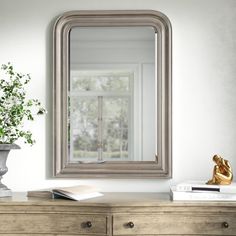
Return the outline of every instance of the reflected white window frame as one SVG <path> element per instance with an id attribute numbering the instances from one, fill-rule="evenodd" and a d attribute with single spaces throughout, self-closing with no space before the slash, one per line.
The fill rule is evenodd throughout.
<path id="1" fill-rule="evenodd" d="M 81 71 L 85 70 L 89 71 L 90 70 L 97 70 L 101 71 L 101 74 L 106 71 L 110 71 L 110 70 L 126 73 L 130 73 L 134 76 L 129 77 L 129 92 L 103 91 L 84 91 L 70 92 L 67 96 L 76 97 L 87 97 L 92 96 L 90 97 L 96 98 L 101 97 L 120 98 L 124 97 L 128 99 L 128 130 L 128 158 L 119 158 L 118 161 L 132 161 L 134 156 L 134 129 L 133 124 L 134 110 L 133 106 L 134 100 L 134 81 L 137 81 L 138 76 L 137 75 L 137 65 L 126 65 L 128 64 L 123 65 L 111 64 L 107 66 L 99 64 L 92 64 L 94 65 L 86 64 L 80 65 L 80 69 Z M 73 121 L 70 124 L 70 128 L 72 132 L 70 130 L 70 149 L 69 154 L 71 162 L 81 161 L 82 162 L 91 162 L 86 157 L 80 158 L 72 158 L 73 152 L 73 126 L 74 128 Z M 80 71 L 72 70 L 70 72 L 70 78 L 78 76 L 79 72 Z M 107 158 L 102 158 L 100 153 L 97 161 L 111 161 Z M 98 106 L 98 114 L 102 112 L 100 106 Z M 98 129 L 102 129 L 101 128 L 98 121 Z M 99 141 L 103 137 L 98 137 Z M 74 100 L 70 98 L 71 102 Z M 73 65 L 72 68 L 76 68 Z M 70 87 L 71 85 L 73 83 L 70 83 Z M 72 91 L 72 88 L 69 89 Z M 71 110 L 70 113 L 71 115 Z M 102 132 L 97 132 L 100 133 Z"/>

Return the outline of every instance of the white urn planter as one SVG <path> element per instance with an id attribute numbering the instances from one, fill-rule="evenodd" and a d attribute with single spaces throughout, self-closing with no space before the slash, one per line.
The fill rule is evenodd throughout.
<path id="1" fill-rule="evenodd" d="M 34 145 L 35 141 L 32 136 L 32 132 L 29 130 L 25 130 L 24 121 L 34 121 L 34 116 L 45 114 L 46 110 L 41 106 L 41 102 L 37 99 L 28 99 L 25 87 L 29 83 L 31 79 L 30 74 L 25 74 L 16 72 L 12 64 L 9 62 L 6 64 L 2 64 L 0 67 L 0 144 L 0 197 L 12 196 L 11 190 L 1 182 L 3 175 L 7 173 L 8 169 L 6 165 L 8 155 L 11 149 L 19 149 L 20 147 L 15 144 L 11 144 L 19 139 L 23 139 L 26 144 Z"/>
<path id="2" fill-rule="evenodd" d="M 3 175 L 7 173 L 8 169 L 6 165 L 8 155 L 11 149 L 20 149 L 20 147 L 18 145 L 14 144 L 0 144 L 0 197 L 7 197 L 12 196 L 12 193 L 10 189 L 5 185 L 1 182 Z"/>

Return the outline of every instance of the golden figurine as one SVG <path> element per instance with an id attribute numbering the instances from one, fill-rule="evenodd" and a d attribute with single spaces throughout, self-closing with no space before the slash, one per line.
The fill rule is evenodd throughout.
<path id="1" fill-rule="evenodd" d="M 229 161 L 228 161 L 224 159 L 219 155 L 215 155 L 213 156 L 213 160 L 216 164 L 214 167 L 213 174 L 213 178 L 206 183 L 207 184 L 224 185 L 230 185 L 233 179 L 233 175 L 231 166 L 230 165 Z"/>

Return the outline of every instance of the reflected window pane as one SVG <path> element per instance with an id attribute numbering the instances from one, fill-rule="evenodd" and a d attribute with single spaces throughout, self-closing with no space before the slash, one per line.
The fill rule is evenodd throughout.
<path id="1" fill-rule="evenodd" d="M 98 120 L 97 122 L 98 107 L 97 98 L 89 97 L 77 97 L 71 99 L 71 108 L 72 112 L 71 117 L 71 124 L 73 128 L 71 136 L 72 140 L 71 141 L 73 146 L 73 150 L 72 154 L 73 158 L 80 158 L 84 157 L 93 158 L 97 158 L 98 154 L 97 153 L 98 131 Z"/>
<path id="2" fill-rule="evenodd" d="M 103 98 L 103 137 L 104 141 L 103 142 L 103 146 L 104 158 L 118 159 L 128 158 L 128 125 L 129 127 L 128 120 L 129 117 L 128 112 L 129 99 L 124 97 L 120 98 Z"/>
<path id="3" fill-rule="evenodd" d="M 72 71 L 71 79 L 73 92 L 74 91 L 121 91 L 119 92 L 129 91 L 130 87 L 129 81 L 130 77 L 132 74 L 132 72 L 126 71 L 125 72 L 119 71 L 104 71 L 100 70 L 98 71 L 84 70 L 80 70 L 78 71 Z"/>
<path id="4" fill-rule="evenodd" d="M 93 134 L 97 132 L 96 131 L 94 132 L 87 131 L 81 135 L 75 135 L 73 138 L 73 157 L 76 158 L 82 158 L 86 157 L 89 158 L 93 158 L 96 160 L 98 155 L 97 150 L 97 140 L 96 135 Z"/>
<path id="5" fill-rule="evenodd" d="M 128 114 L 128 102 L 129 104 L 128 98 L 124 97 L 116 98 L 118 97 L 113 98 L 109 97 L 110 98 L 104 98 L 103 101 L 103 115 L 104 119 L 112 119 L 120 122 L 124 121 L 127 122 Z"/>
<path id="6" fill-rule="evenodd" d="M 106 130 L 105 133 L 104 138 L 103 153 L 103 157 L 107 159 L 119 159 L 117 160 L 122 159 L 128 158 L 128 130 L 122 129 L 121 130 L 117 129 L 113 129 L 109 130 Z"/>
<path id="7" fill-rule="evenodd" d="M 90 128 L 97 127 L 97 122 L 98 106 L 97 97 L 75 97 L 71 99 L 71 111 L 72 109 L 71 117 L 73 124 L 73 128 L 79 128 L 80 126 L 81 131 L 86 128 Z"/>

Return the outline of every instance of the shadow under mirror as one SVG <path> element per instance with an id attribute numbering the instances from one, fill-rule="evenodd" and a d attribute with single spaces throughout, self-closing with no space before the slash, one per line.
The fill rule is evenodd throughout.
<path id="1" fill-rule="evenodd" d="M 68 154 L 70 162 L 97 163 L 107 161 L 155 161 L 157 139 L 155 130 L 157 129 L 157 120 L 156 113 L 158 108 L 156 103 L 157 89 L 155 62 L 156 58 L 156 48 L 158 36 L 153 27 L 147 26 L 138 26 L 134 27 L 73 27 L 70 32 L 69 37 L 69 62 L 70 68 L 68 86 Z"/>

